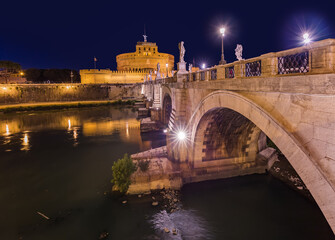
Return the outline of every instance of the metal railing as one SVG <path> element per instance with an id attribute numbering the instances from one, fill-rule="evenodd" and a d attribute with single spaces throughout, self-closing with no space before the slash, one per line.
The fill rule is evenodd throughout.
<path id="1" fill-rule="evenodd" d="M 203 81 L 205 80 L 205 72 L 203 71 L 204 72 L 200 72 L 200 80 Z"/>
<path id="2" fill-rule="evenodd" d="M 226 67 L 225 70 L 225 78 L 234 78 L 235 76 L 235 71 L 234 66 L 230 66 L 232 67 Z"/>
<path id="3" fill-rule="evenodd" d="M 192 81 L 196 81 L 196 73 L 192 73 Z"/>
<path id="4" fill-rule="evenodd" d="M 290 55 L 279 57 L 278 58 L 278 74 L 302 73 L 306 73 L 309 72 L 309 53 L 310 52 L 306 51 L 304 52 Z"/>
<path id="5" fill-rule="evenodd" d="M 245 64 L 245 76 L 248 77 L 261 76 L 261 60 L 257 60 L 259 61 L 250 62 Z"/>
<path id="6" fill-rule="evenodd" d="M 216 80 L 217 78 L 217 69 L 212 69 L 210 72 L 210 79 L 212 80 Z"/>

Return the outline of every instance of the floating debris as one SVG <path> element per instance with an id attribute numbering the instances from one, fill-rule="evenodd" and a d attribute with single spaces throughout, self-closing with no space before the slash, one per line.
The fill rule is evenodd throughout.
<path id="1" fill-rule="evenodd" d="M 51 219 L 49 217 L 42 213 L 37 211 L 38 214 L 44 218 L 48 220 Z"/>

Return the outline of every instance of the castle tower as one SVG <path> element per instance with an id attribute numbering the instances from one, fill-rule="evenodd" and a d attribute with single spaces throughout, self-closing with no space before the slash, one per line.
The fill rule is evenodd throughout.
<path id="1" fill-rule="evenodd" d="M 143 42 L 137 42 L 136 48 L 136 52 L 120 54 L 116 56 L 117 68 L 118 71 L 143 71 L 147 72 L 152 71 L 154 74 L 157 69 L 157 64 L 160 63 L 160 72 L 166 76 L 167 70 L 170 74 L 173 69 L 174 65 L 174 56 L 170 54 L 158 52 L 158 47 L 155 43 L 147 42 L 147 36 L 143 34 L 144 40 Z"/>

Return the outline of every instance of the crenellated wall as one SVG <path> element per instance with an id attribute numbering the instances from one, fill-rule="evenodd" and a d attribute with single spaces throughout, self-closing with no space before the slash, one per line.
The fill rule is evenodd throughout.
<path id="1" fill-rule="evenodd" d="M 108 69 L 83 69 L 81 70 L 80 71 L 81 79 L 81 83 L 84 84 L 125 84 L 142 83 L 144 80 L 145 76 L 149 74 L 149 71 L 112 71 Z"/>

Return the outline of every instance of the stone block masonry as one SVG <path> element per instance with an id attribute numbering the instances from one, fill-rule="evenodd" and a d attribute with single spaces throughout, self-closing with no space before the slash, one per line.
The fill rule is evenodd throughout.
<path id="1" fill-rule="evenodd" d="M 87 84 L 89 85 L 81 84 L 0 84 L 0 104 L 13 104 L 26 103 L 49 102 L 79 101 L 115 100 L 122 99 L 141 98 L 141 84 Z"/>

